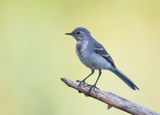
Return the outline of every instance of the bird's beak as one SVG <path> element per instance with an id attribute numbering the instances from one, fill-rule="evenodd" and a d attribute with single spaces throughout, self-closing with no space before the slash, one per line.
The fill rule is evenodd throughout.
<path id="1" fill-rule="evenodd" d="M 72 35 L 72 33 L 64 33 L 67 35 Z"/>

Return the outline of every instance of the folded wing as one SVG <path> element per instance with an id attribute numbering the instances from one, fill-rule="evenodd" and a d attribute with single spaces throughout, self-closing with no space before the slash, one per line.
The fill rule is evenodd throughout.
<path id="1" fill-rule="evenodd" d="M 112 63 L 110 64 L 114 67 L 116 67 L 114 62 L 110 55 L 109 54 L 105 49 L 99 42 L 98 44 L 96 43 L 94 44 L 93 45 L 95 53 L 99 54 L 101 56 L 105 59 L 110 63 Z"/>

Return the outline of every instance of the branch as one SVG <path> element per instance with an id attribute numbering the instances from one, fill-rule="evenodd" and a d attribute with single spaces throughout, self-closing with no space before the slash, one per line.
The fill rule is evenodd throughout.
<path id="1" fill-rule="evenodd" d="M 129 113 L 135 115 L 160 115 L 160 114 L 153 111 L 147 108 L 130 101 L 117 95 L 110 92 L 105 92 L 100 90 L 96 88 L 94 89 L 96 90 L 91 90 L 90 94 L 89 96 L 105 103 L 108 104 L 108 109 L 111 109 L 109 108 L 114 107 Z M 90 85 L 86 83 L 82 83 L 81 85 L 82 86 L 78 88 L 79 82 L 74 82 L 66 78 L 61 78 L 61 79 L 64 83 L 70 87 L 71 87 L 79 91 L 80 92 L 84 93 L 86 96 L 89 90 L 90 86 Z"/>

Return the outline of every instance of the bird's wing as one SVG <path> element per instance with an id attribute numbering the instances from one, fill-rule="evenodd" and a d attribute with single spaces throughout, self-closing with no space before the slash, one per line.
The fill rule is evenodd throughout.
<path id="1" fill-rule="evenodd" d="M 98 54 L 104 58 L 110 63 L 112 63 L 110 64 L 114 67 L 116 67 L 113 60 L 109 54 L 105 49 L 100 43 L 95 43 L 93 44 L 94 52 Z"/>

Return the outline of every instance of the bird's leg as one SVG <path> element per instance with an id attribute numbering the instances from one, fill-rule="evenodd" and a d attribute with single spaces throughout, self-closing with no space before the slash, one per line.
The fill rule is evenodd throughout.
<path id="1" fill-rule="evenodd" d="M 88 95 L 90 95 L 91 90 L 93 89 L 94 91 L 94 88 L 97 88 L 96 85 L 102 73 L 100 68 L 99 70 L 99 74 L 97 79 L 94 85 L 91 86 L 87 94 Z"/>
<path id="2" fill-rule="evenodd" d="M 85 81 L 88 77 L 89 79 L 89 75 L 90 77 L 94 72 L 94 70 L 91 70 L 91 72 L 86 78 L 79 82 L 78 88 L 79 87 L 80 87 L 82 83 L 85 83 Z"/>

